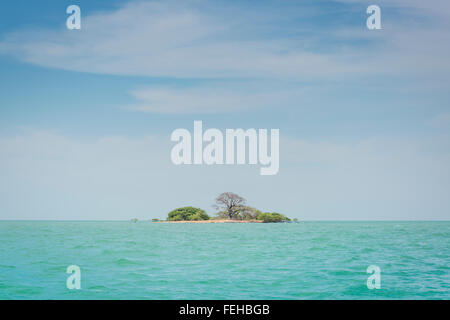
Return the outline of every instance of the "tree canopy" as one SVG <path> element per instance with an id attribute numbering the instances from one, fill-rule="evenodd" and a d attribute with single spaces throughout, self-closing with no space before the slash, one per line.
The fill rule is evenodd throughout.
<path id="1" fill-rule="evenodd" d="M 245 205 L 246 200 L 238 195 L 231 192 L 224 192 L 215 199 L 216 203 L 215 208 L 223 212 L 227 213 L 229 219 L 235 219 L 244 205 Z"/>
<path id="2" fill-rule="evenodd" d="M 186 207 L 178 208 L 172 211 L 168 214 L 168 216 L 167 220 L 172 221 L 192 221 L 205 220 L 209 220 L 210 218 L 206 213 L 205 211 L 199 208 L 197 208 L 189 206 L 190 207 Z"/>

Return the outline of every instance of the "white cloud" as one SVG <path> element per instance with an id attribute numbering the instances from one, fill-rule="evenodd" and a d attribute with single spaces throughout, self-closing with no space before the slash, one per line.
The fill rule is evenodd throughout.
<path id="1" fill-rule="evenodd" d="M 39 65 L 86 72 L 127 75 L 190 77 L 251 76 L 304 73 L 309 75 L 325 70 L 329 72 L 339 69 L 338 63 L 334 63 L 325 55 L 314 55 L 306 53 L 287 52 L 280 54 L 281 50 L 290 49 L 280 41 L 239 41 L 234 39 L 238 17 L 229 16 L 225 18 L 209 13 L 200 2 L 175 3 L 171 1 L 131 2 L 117 11 L 87 16 L 83 22 L 83 28 L 79 33 L 65 30 L 57 31 L 20 32 L 9 35 L 1 45 L 2 51 L 10 52 L 19 56 L 25 61 Z"/>
<path id="2" fill-rule="evenodd" d="M 175 114 L 202 114 L 225 113 L 255 109 L 269 108 L 275 106 L 286 106 L 299 103 L 305 90 L 300 88 L 270 89 L 265 90 L 247 85 L 243 88 L 238 85 L 232 86 L 219 86 L 204 85 L 184 88 L 166 87 L 156 87 L 144 88 L 130 92 L 139 102 L 128 106 L 125 109 L 144 112 Z"/>
<path id="3" fill-rule="evenodd" d="M 284 89 L 273 89 L 281 83 L 306 83 L 310 86 L 322 87 L 328 84 L 345 83 L 350 86 L 366 83 L 366 79 L 380 79 L 380 74 L 386 83 L 393 79 L 398 86 L 413 90 L 411 83 L 419 79 L 421 87 L 445 90 L 449 85 L 450 62 L 449 5 L 441 1 L 438 6 L 420 1 L 400 2 L 382 2 L 382 9 L 389 14 L 383 14 L 383 30 L 369 32 L 365 27 L 363 10 L 360 24 L 345 25 L 332 30 L 316 28 L 307 33 L 293 21 L 293 13 L 283 9 L 277 10 L 239 8 L 230 3 L 222 4 L 199 1 L 176 2 L 166 1 L 133 1 L 114 11 L 95 13 L 83 12 L 83 27 L 82 31 L 56 30 L 17 31 L 6 35 L 0 43 L 0 53 L 10 54 L 24 61 L 41 66 L 92 73 L 157 77 L 227 79 L 232 81 L 245 78 L 247 82 L 243 81 L 222 87 L 202 83 L 185 88 L 157 86 L 136 89 L 130 92 L 137 101 L 123 107 L 134 111 L 176 114 L 208 114 L 256 108 L 290 106 L 298 102 L 303 93 L 293 85 Z M 315 11 L 308 12 L 309 17 L 301 10 L 294 10 L 296 20 L 314 17 Z M 400 14 L 391 12 L 391 8 L 401 8 Z M 287 26 L 282 24 L 287 15 L 290 20 Z M 318 43 L 316 50 L 308 49 Z M 350 0 L 340 2 L 357 3 Z M 251 87 L 259 82 L 259 87 Z"/>
<path id="4" fill-rule="evenodd" d="M 166 1 L 139 2 L 134 1 L 115 11 L 93 14 L 85 13 L 81 32 L 67 30 L 18 32 L 7 35 L 0 45 L 0 52 L 12 54 L 27 62 L 43 66 L 86 72 L 125 75 L 185 77 L 257 77 L 306 79 L 328 77 L 334 78 L 352 75 L 389 74 L 406 71 L 444 72 L 449 69 L 448 56 L 449 52 L 448 33 L 441 29 L 443 19 L 440 15 L 434 25 L 426 28 L 410 22 L 398 21 L 387 21 L 386 25 L 397 26 L 383 31 L 383 37 L 361 28 L 360 36 L 369 41 L 378 40 L 377 44 L 368 48 L 352 45 L 350 41 L 343 41 L 334 51 L 327 47 L 327 41 L 334 39 L 315 30 L 310 36 L 294 37 L 284 36 L 284 29 L 280 26 L 276 37 L 265 37 L 251 28 L 252 24 L 269 28 L 269 23 L 276 24 L 283 21 L 283 12 L 263 12 L 255 16 L 246 10 L 236 10 L 231 4 L 211 10 L 211 3 L 203 1 L 174 2 Z M 320 34 L 322 46 L 321 52 L 304 49 Z M 436 15 L 449 10 L 426 10 L 423 14 Z M 269 16 L 273 19 L 264 20 L 261 15 Z M 297 27 L 292 24 L 291 31 Z M 418 2 L 412 2 L 419 7 Z"/>

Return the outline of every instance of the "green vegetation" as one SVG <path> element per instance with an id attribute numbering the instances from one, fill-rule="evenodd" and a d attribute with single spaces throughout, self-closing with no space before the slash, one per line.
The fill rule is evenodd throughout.
<path id="1" fill-rule="evenodd" d="M 282 222 L 287 222 L 291 221 L 289 218 L 279 213 L 264 213 L 261 211 L 245 204 L 246 200 L 238 195 L 230 192 L 226 192 L 219 195 L 216 199 L 216 203 L 215 207 L 220 210 L 217 214 L 219 218 L 225 219 L 238 220 L 261 220 L 265 223 Z"/>
<path id="2" fill-rule="evenodd" d="M 279 213 L 271 213 L 265 212 L 267 213 L 260 213 L 257 217 L 258 220 L 262 220 L 265 223 L 284 222 L 287 222 L 292 221 L 289 218 Z"/>
<path id="3" fill-rule="evenodd" d="M 221 194 L 216 200 L 215 208 L 218 209 L 217 216 L 211 219 L 218 220 L 222 220 L 261 221 L 265 223 L 270 223 L 289 222 L 292 220 L 282 214 L 274 212 L 273 213 L 261 211 L 245 204 L 246 200 L 243 198 L 233 193 L 227 192 Z M 168 215 L 167 221 L 191 221 L 210 220 L 211 218 L 202 209 L 189 206 L 176 209 L 170 212 Z M 157 219 L 153 219 L 154 223 L 158 221 Z M 299 220 L 294 219 L 294 223 Z"/>
<path id="4" fill-rule="evenodd" d="M 246 206 L 242 206 L 240 207 L 235 209 L 235 211 L 231 219 L 236 220 L 259 220 L 257 216 L 263 213 L 259 210 L 252 207 Z M 229 219 L 229 215 L 227 211 L 219 211 L 216 216 L 220 219 Z"/>
<path id="5" fill-rule="evenodd" d="M 190 207 L 184 207 L 176 209 L 170 212 L 167 219 L 169 221 L 192 221 L 205 220 L 209 220 L 210 218 L 206 213 L 205 211 L 199 208 L 197 208 L 189 206 Z"/>

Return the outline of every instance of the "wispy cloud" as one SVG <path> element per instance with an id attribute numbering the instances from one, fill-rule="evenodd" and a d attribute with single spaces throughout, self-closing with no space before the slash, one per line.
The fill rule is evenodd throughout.
<path id="1" fill-rule="evenodd" d="M 439 14 L 438 23 L 434 21 L 433 30 L 402 19 L 385 21 L 386 25 L 395 26 L 375 33 L 364 28 L 364 11 L 360 17 L 361 21 L 339 27 L 345 30 L 358 30 L 359 37 L 350 37 L 333 38 L 340 30 L 324 30 L 319 26 L 305 34 L 303 24 L 292 24 L 287 27 L 282 24 L 284 15 L 293 16 L 287 10 L 276 11 L 254 8 L 259 14 L 255 15 L 251 10 L 240 10 L 232 5 L 218 5 L 214 11 L 207 1 L 189 1 L 181 3 L 170 1 L 154 1 L 148 2 L 132 1 L 115 11 L 85 15 L 82 31 L 40 31 L 18 32 L 7 35 L 0 44 L 0 52 L 12 54 L 27 62 L 43 66 L 85 72 L 125 75 L 184 77 L 192 78 L 201 77 L 263 77 L 274 78 L 287 77 L 295 79 L 328 78 L 340 78 L 352 75 L 386 74 L 415 70 L 448 70 L 449 36 L 445 30 L 439 31 L 442 12 L 448 12 L 449 5 L 441 3 L 445 10 L 424 10 L 423 15 L 427 17 Z M 268 31 L 273 36 L 263 36 L 253 25 Z M 373 44 L 369 46 L 353 43 L 361 38 Z M 428 7 L 417 2 L 409 2 L 405 6 Z M 311 49 L 318 39 L 321 44 L 319 48 Z M 327 45 L 328 41 L 335 45 Z"/>
<path id="2" fill-rule="evenodd" d="M 143 112 L 174 114 L 208 114 L 227 113 L 255 109 L 259 110 L 276 106 L 287 106 L 297 104 L 301 101 L 306 88 L 292 88 L 292 86 L 283 88 L 261 88 L 261 86 L 247 85 L 243 87 L 235 84 L 233 85 L 206 85 L 186 87 L 181 88 L 177 87 L 154 87 L 144 88 L 132 91 L 131 94 L 136 98 L 137 102 L 125 107 L 126 109 Z"/>
<path id="3" fill-rule="evenodd" d="M 164 113 L 218 113 L 272 105 L 278 108 L 298 100 L 298 88 L 292 85 L 292 90 L 273 90 L 282 82 L 314 83 L 318 88 L 328 83 L 356 81 L 382 76 L 385 82 L 393 78 L 397 85 L 407 87 L 412 80 L 428 87 L 447 86 L 450 72 L 450 34 L 449 30 L 450 6 L 445 0 L 434 4 L 417 1 L 381 1 L 383 30 L 370 31 L 365 28 L 365 8 L 363 3 L 351 0 L 340 0 L 344 11 L 322 13 L 322 7 L 300 2 L 283 3 L 278 10 L 262 5 L 250 8 L 240 3 L 196 1 L 175 2 L 171 0 L 158 1 L 130 1 L 117 10 L 97 13 L 83 12 L 83 27 L 81 31 L 57 30 L 41 30 L 19 31 L 5 35 L 0 43 L 0 53 L 9 54 L 23 61 L 41 66 L 83 72 L 126 76 L 167 77 L 178 79 L 208 79 L 247 80 L 224 88 L 213 87 L 205 82 L 186 88 L 160 86 L 135 89 L 130 92 L 136 100 L 123 107 L 133 111 Z M 337 19 L 346 14 L 354 15 L 355 19 L 336 26 L 326 23 L 330 16 Z M 256 90 L 251 86 L 258 82 L 264 83 Z"/>

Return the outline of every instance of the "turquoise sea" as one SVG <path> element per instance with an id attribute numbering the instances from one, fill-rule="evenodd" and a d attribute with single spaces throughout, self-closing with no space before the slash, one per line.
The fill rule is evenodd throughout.
<path id="1" fill-rule="evenodd" d="M 450 222 L 308 222 L 285 224 L 162 224 L 147 222 L 0 222 L 0 299 L 450 299 Z M 66 289 L 66 269 L 70 264 L 81 267 L 81 290 Z M 368 276 L 366 269 L 370 264 L 381 267 L 381 289 L 368 290 L 366 283 Z"/>

